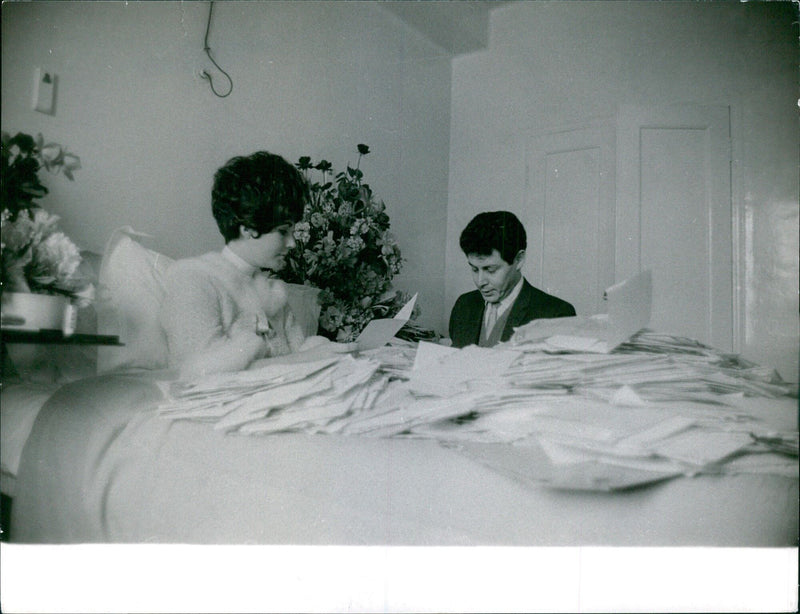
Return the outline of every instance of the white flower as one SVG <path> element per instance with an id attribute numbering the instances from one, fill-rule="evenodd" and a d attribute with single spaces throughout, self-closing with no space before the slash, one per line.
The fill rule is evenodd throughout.
<path id="1" fill-rule="evenodd" d="M 346 245 L 353 251 L 358 252 L 365 247 L 365 243 L 361 236 L 352 236 L 346 240 Z"/>
<path id="2" fill-rule="evenodd" d="M 369 230 L 369 222 L 364 219 L 357 219 L 351 227 L 350 232 L 351 235 L 358 235 L 367 233 Z"/>
<path id="3" fill-rule="evenodd" d="M 39 208 L 21 211 L 13 222 L 7 210 L 0 218 L 2 240 L 3 280 L 11 288 L 21 291 L 45 292 L 56 291 L 76 296 L 84 290 L 91 292 L 91 285 L 88 280 L 79 279 L 76 275 L 82 259 L 79 249 L 63 232 L 58 231 L 57 224 L 59 217 Z M 90 294 L 82 293 L 79 298 L 84 304 L 91 299 Z"/>
<path id="4" fill-rule="evenodd" d="M 81 168 L 80 159 L 79 157 L 73 154 L 69 153 L 64 153 L 63 158 L 63 163 L 62 170 L 64 174 L 68 179 L 73 180 L 73 171 L 77 170 Z"/>
<path id="5" fill-rule="evenodd" d="M 74 243 L 62 232 L 55 232 L 34 247 L 31 269 L 31 277 L 40 282 L 62 284 L 70 282 L 81 262 L 80 252 Z"/>
<path id="6" fill-rule="evenodd" d="M 32 211 L 32 215 L 31 219 L 32 223 L 31 237 L 35 246 L 39 243 L 46 237 L 50 235 L 56 231 L 57 224 L 60 218 L 57 215 L 51 214 L 41 208 L 37 208 Z"/>
<path id="7" fill-rule="evenodd" d="M 41 146 L 40 153 L 41 157 L 46 168 L 59 160 L 63 154 L 62 147 L 54 142 Z"/>
<path id="8" fill-rule="evenodd" d="M 311 237 L 310 232 L 310 227 L 308 222 L 303 221 L 296 223 L 294 230 L 294 236 L 295 240 L 305 243 L 309 241 Z"/>
<path id="9" fill-rule="evenodd" d="M 7 171 L 19 173 L 20 185 L 9 184 L 8 194 L 4 185 L 4 207 L 0 215 L 0 283 L 11 290 L 39 293 L 58 293 L 74 297 L 81 293 L 81 300 L 90 300 L 91 283 L 87 280 L 79 279 L 77 274 L 81 259 L 79 249 L 57 227 L 60 218 L 39 207 L 35 200 L 48 192 L 38 181 L 37 173 L 41 167 L 56 174 L 61 171 L 72 181 L 72 172 L 80 168 L 80 158 L 56 143 L 45 143 L 41 133 L 35 139 L 22 132 L 12 137 L 3 131 L 3 175 L 5 180 Z"/>
<path id="10" fill-rule="evenodd" d="M 18 253 L 27 245 L 31 242 L 34 232 L 34 226 L 32 220 L 28 216 L 20 214 L 15 221 L 11 221 L 9 215 L 3 215 L 0 225 L 0 235 L 2 238 L 2 246 L 4 259 Z"/>

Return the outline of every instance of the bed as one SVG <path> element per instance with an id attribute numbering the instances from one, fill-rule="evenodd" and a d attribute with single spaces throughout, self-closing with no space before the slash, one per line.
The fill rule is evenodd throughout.
<path id="1" fill-rule="evenodd" d="M 428 437 L 366 437 L 295 432 L 268 436 L 232 435 L 203 422 L 168 420 L 154 409 L 162 397 L 157 381 L 141 376 L 110 375 L 82 380 L 62 387 L 43 405 L 22 454 L 12 511 L 11 540 L 27 543 L 133 543 L 403 545 L 632 545 L 795 546 L 797 538 L 797 477 L 744 468 L 741 472 L 678 477 L 621 491 L 557 488 L 536 484 L 505 470 L 508 464 L 541 478 L 546 460 L 539 449 L 490 443 L 449 445 Z M 784 400 L 749 407 L 779 428 L 788 426 L 797 405 Z"/>
<path id="2" fill-rule="evenodd" d="M 28 544 L 112 543 L 436 546 L 685 546 L 797 547 L 798 527 L 797 390 L 772 371 L 686 339 L 644 330 L 610 352 L 563 344 L 567 337 L 536 329 L 520 330 L 512 341 L 492 349 L 473 347 L 456 350 L 433 343 L 396 340 L 376 350 L 298 365 L 276 365 L 184 383 L 163 365 L 150 315 L 120 313 L 136 301 L 117 296 L 98 305 L 98 331 L 122 330 L 125 348 L 100 348 L 95 374 L 42 383 L 3 387 L 3 494 L 13 497 L 9 541 Z M 114 275 L 137 297 L 158 296 L 158 276 L 170 262 L 143 247 L 126 231 L 110 242 L 100 269 L 100 287 L 115 292 Z M 586 318 L 561 322 L 572 329 L 572 342 L 586 330 Z M 300 312 L 313 302 L 303 295 L 295 309 Z"/>

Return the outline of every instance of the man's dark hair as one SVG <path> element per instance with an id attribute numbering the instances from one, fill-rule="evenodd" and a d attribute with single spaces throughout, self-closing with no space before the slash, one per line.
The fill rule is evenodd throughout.
<path id="1" fill-rule="evenodd" d="M 467 256 L 474 254 L 481 256 L 490 256 L 495 248 L 504 261 L 511 264 L 519 251 L 526 249 L 527 243 L 525 230 L 521 223 L 515 215 L 507 211 L 482 212 L 471 220 L 461 233 L 459 242 L 462 250 Z"/>
<path id="2" fill-rule="evenodd" d="M 264 151 L 259 151 L 247 156 L 238 156 L 231 159 L 215 173 L 212 191 L 212 212 L 226 243 L 239 237 L 239 225 L 262 234 L 268 233 L 277 227 L 289 223 L 296 223 L 302 218 L 304 207 L 309 199 L 308 183 L 299 170 L 280 156 Z"/>

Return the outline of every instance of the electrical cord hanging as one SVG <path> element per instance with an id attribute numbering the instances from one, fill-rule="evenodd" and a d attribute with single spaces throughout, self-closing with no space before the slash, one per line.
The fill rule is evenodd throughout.
<path id="1" fill-rule="evenodd" d="M 223 94 L 218 93 L 213 84 L 212 78 L 206 70 L 202 71 L 200 76 L 208 81 L 212 91 L 215 95 L 221 98 L 229 96 L 233 89 L 233 82 L 229 74 L 221 68 L 213 58 L 210 51 L 210 47 L 208 41 L 214 1 L 209 2 L 209 10 L 207 24 L 204 41 L 204 50 L 210 60 L 218 70 L 223 73 L 230 83 L 230 87 L 227 93 Z"/>

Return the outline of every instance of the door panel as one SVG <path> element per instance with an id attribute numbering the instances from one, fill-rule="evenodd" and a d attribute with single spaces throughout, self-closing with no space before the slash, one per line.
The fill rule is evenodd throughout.
<path id="1" fill-rule="evenodd" d="M 618 116 L 617 167 L 617 230 L 616 261 L 618 282 L 647 268 L 652 271 L 653 297 L 651 327 L 658 331 L 692 337 L 726 351 L 733 349 L 733 271 L 729 108 L 693 105 L 681 105 L 667 108 L 622 108 Z"/>
<path id="2" fill-rule="evenodd" d="M 528 231 L 528 252 L 526 274 L 534 285 L 572 303 L 580 316 L 604 312 L 603 292 L 614 280 L 614 155 L 615 135 L 611 125 L 588 125 L 571 129 L 534 136 L 529 140 L 527 148 L 527 207 L 521 220 Z"/>

